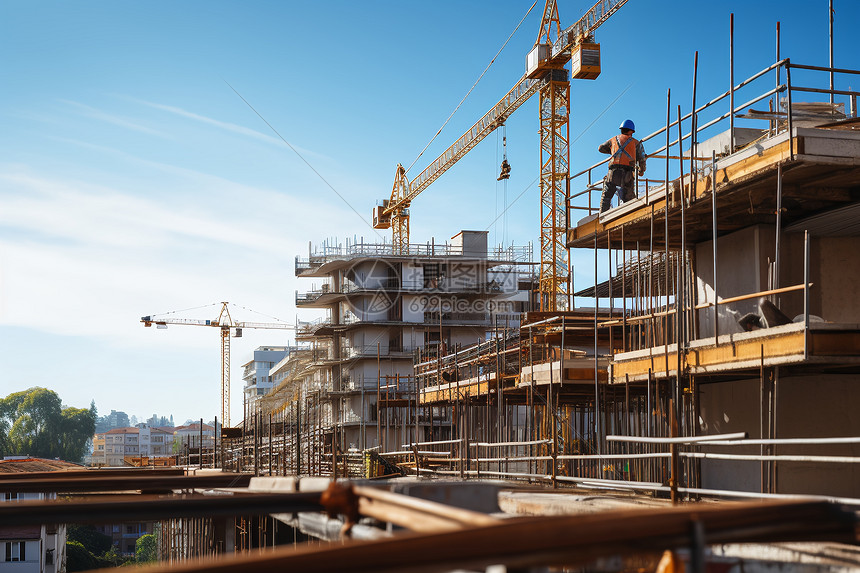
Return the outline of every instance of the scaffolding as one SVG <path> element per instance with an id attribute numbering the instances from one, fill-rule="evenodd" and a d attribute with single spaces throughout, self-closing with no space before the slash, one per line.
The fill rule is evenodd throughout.
<path id="1" fill-rule="evenodd" d="M 567 248 L 592 255 L 594 283 L 571 294 L 573 311 L 525 313 L 514 327 L 505 315 L 494 316 L 485 336 L 472 345 L 437 343 L 406 349 L 413 360 L 413 375 L 378 375 L 369 391 L 367 381 L 298 383 L 310 370 L 332 364 L 354 350 L 320 344 L 297 360 L 297 372 L 262 402 L 264 409 L 248 415 L 241 432 L 222 443 L 225 468 L 257 475 L 319 475 L 337 477 L 375 477 L 407 474 L 497 478 L 596 487 L 625 487 L 692 496 L 723 492 L 703 483 L 703 465 L 734 460 L 759 464 L 758 494 L 780 496 L 778 467 L 795 463 L 852 465 L 860 454 L 852 427 L 842 436 L 790 436 L 794 439 L 826 439 L 818 456 L 779 435 L 779 381 L 788 372 L 860 372 L 860 331 L 855 324 L 839 324 L 823 301 L 836 292 L 813 255 L 827 234 L 858 234 L 850 222 L 860 201 L 860 140 L 855 91 L 835 89 L 831 77 L 856 77 L 860 71 L 798 64 L 778 55 L 775 63 L 736 83 L 732 54 L 728 89 L 705 103 L 697 102 L 698 55 L 693 62 L 694 90 L 687 114 L 667 91 L 665 125 L 641 140 L 656 148 L 649 158 L 650 171 L 664 176 L 636 178 L 637 198 L 599 213 L 600 179 L 606 160 L 568 177 Z M 718 440 L 702 426 L 702 387 L 741 378 L 756 379 L 759 415 L 745 431 L 752 439 Z M 371 256 L 394 256 L 392 245 L 365 244 L 362 239 L 343 246 L 326 244 L 295 263 L 298 276 L 315 276 L 326 263 Z M 751 232 L 763 259 L 748 268 L 733 268 L 726 236 Z M 297 297 L 297 303 L 356 292 L 359 287 L 343 282 Z M 453 245 L 409 245 L 412 256 L 463 255 Z M 530 260 L 531 250 L 510 249 L 487 254 L 504 265 Z M 300 333 L 317 341 L 335 325 L 326 320 L 300 325 Z M 340 402 L 360 390 L 362 415 L 347 420 Z M 344 449 L 344 426 L 359 426 L 360 444 Z M 724 287 L 725 279 L 741 272 L 757 276 L 748 285 Z M 431 312 L 424 319 L 433 323 L 443 316 Z M 812 96 L 827 101 L 799 101 Z"/>

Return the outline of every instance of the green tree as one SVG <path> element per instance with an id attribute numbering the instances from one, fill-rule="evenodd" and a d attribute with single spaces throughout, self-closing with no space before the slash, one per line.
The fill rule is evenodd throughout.
<path id="1" fill-rule="evenodd" d="M 100 555 L 106 552 L 112 547 L 112 542 L 111 537 L 99 532 L 91 525 L 69 524 L 67 528 L 67 540 L 78 542 L 84 546 L 89 552 L 95 555 Z"/>
<path id="2" fill-rule="evenodd" d="M 60 458 L 67 461 L 80 462 L 84 456 L 88 439 L 92 436 L 95 428 L 96 413 L 94 404 L 88 409 L 69 407 L 64 408 L 60 398 L 54 391 L 38 387 L 34 387 L 27 390 L 14 393 L 0 400 L 0 455 L 29 455 L 46 458 Z"/>
<path id="3" fill-rule="evenodd" d="M 85 571 L 98 568 L 98 564 L 96 559 L 79 541 L 67 541 L 66 546 L 66 571 L 70 572 Z"/>
<path id="4" fill-rule="evenodd" d="M 155 534 L 145 534 L 138 538 L 136 542 L 135 553 L 135 560 L 139 563 L 153 562 L 157 560 L 158 556 L 157 540 Z"/>
<path id="5" fill-rule="evenodd" d="M 113 546 L 101 556 L 96 557 L 97 564 L 96 568 L 110 568 L 124 566 L 134 561 L 134 557 L 127 557 L 122 555 L 116 546 Z"/>

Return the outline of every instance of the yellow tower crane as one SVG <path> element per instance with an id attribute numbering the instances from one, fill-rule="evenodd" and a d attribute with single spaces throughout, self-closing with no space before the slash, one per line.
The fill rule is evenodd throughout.
<path id="1" fill-rule="evenodd" d="M 410 204 L 417 196 L 498 127 L 502 126 L 508 117 L 535 93 L 539 91 L 540 149 L 541 253 L 539 287 L 542 311 L 554 311 L 566 308 L 569 297 L 569 267 L 565 245 L 567 186 L 569 171 L 569 127 L 570 85 L 566 64 L 571 63 L 570 75 L 576 79 L 596 79 L 600 73 L 600 48 L 593 38 L 593 32 L 628 0 L 599 0 L 572 26 L 561 30 L 556 0 L 546 0 L 537 41 L 527 57 L 526 73 L 498 103 L 428 166 L 410 181 L 403 166 L 398 164 L 390 197 L 373 209 L 373 227 L 379 229 L 392 229 L 392 241 L 395 254 L 408 254 L 410 227 Z"/>
<path id="2" fill-rule="evenodd" d="M 192 319 L 159 317 L 159 315 L 150 315 L 141 317 L 140 321 L 146 327 L 151 327 L 154 323 L 157 328 L 165 328 L 169 325 L 179 325 L 212 327 L 220 329 L 221 349 L 221 420 L 223 427 L 230 427 L 230 341 L 231 329 L 234 337 L 241 337 L 244 329 L 271 329 L 286 330 L 295 329 L 294 325 L 283 323 L 239 322 L 233 321 L 228 306 L 228 302 L 222 302 L 219 316 L 213 320 L 209 319 Z"/>

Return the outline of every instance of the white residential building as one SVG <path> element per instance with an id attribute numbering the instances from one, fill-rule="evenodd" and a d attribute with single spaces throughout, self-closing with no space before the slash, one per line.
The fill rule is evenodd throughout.
<path id="1" fill-rule="evenodd" d="M 28 526 L 6 525 L 0 527 L 0 573 L 56 573 L 65 571 L 66 547 L 66 524 L 44 524 Z M 21 456 L 10 456 L 0 462 L 0 472 L 13 471 L 23 476 L 30 472 L 81 467 L 74 464 L 53 460 L 32 459 Z M 57 498 L 55 493 L 34 493 L 4 492 L 0 491 L 0 503 L 13 503 Z"/>
<path id="2" fill-rule="evenodd" d="M 253 359 L 243 365 L 244 397 L 244 408 L 246 413 L 255 411 L 255 404 L 260 397 L 270 392 L 273 387 L 273 381 L 269 371 L 276 364 L 288 356 L 295 347 L 283 346 L 260 346 L 253 353 Z"/>

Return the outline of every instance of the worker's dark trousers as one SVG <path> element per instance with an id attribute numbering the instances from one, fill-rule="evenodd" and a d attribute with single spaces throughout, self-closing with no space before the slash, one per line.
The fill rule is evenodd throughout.
<path id="1" fill-rule="evenodd" d="M 619 205 L 625 201 L 635 198 L 634 181 L 633 169 L 610 168 L 606 176 L 604 177 L 600 212 L 607 211 L 611 206 L 612 197 L 617 194 Z"/>

